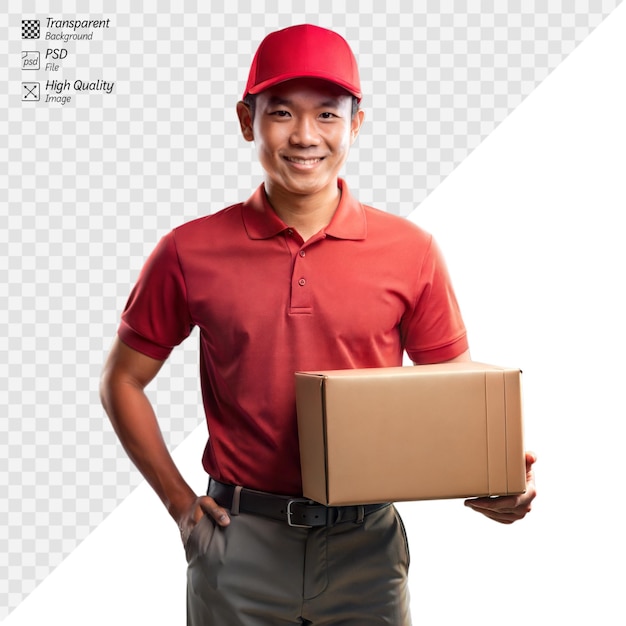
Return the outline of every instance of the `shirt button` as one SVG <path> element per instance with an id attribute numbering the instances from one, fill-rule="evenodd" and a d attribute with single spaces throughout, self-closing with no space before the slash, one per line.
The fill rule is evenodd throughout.
<path id="1" fill-rule="evenodd" d="M 293 234 L 293 229 L 289 228 L 287 232 L 288 232 L 288 234 L 292 236 Z"/>
<path id="2" fill-rule="evenodd" d="M 306 253 L 304 250 L 301 250 L 299 253 L 299 254 L 301 257 L 305 257 Z"/>
<path id="3" fill-rule="evenodd" d="M 306 280 L 304 278 L 300 278 L 302 279 L 299 279 L 298 283 L 300 286 L 304 286 L 306 284 Z"/>

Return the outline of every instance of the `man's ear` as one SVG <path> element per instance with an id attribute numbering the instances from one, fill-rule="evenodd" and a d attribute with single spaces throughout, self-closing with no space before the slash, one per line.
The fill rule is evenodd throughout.
<path id="1" fill-rule="evenodd" d="M 350 144 L 352 145 L 356 139 L 360 131 L 365 115 L 363 110 L 359 109 L 353 117 L 351 121 L 351 129 Z"/>
<path id="2" fill-rule="evenodd" d="M 245 140 L 250 142 L 254 141 L 253 129 L 253 125 L 251 113 L 249 106 L 242 101 L 238 101 L 236 108 L 238 117 L 242 134 Z"/>

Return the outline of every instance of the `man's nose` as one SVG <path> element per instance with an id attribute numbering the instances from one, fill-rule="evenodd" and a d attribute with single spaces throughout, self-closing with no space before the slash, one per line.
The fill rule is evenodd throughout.
<path id="1" fill-rule="evenodd" d="M 308 116 L 303 116 L 296 119 L 290 139 L 291 143 L 296 145 L 307 146 L 317 145 L 319 141 L 319 135 L 317 131 L 317 126 L 314 119 Z"/>

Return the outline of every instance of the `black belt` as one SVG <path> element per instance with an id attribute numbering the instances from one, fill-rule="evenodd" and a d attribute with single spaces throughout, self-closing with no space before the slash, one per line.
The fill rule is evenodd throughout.
<path id="1" fill-rule="evenodd" d="M 219 482 L 211 477 L 207 493 L 211 497 L 221 506 L 230 510 L 232 515 L 237 515 L 240 511 L 254 514 L 285 522 L 290 526 L 307 528 L 324 526 L 328 527 L 343 522 L 362 522 L 365 516 L 389 505 L 389 503 L 347 506 L 326 506 L 305 498 L 291 497 L 237 487 Z"/>

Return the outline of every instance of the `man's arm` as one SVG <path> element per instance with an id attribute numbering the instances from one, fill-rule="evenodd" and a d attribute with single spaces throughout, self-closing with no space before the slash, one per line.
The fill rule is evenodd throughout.
<path id="1" fill-rule="evenodd" d="M 160 498 L 179 527 L 184 543 L 191 529 L 204 513 L 213 517 L 219 525 L 226 526 L 229 522 L 227 512 L 207 496 L 198 497 L 182 477 L 166 446 L 152 406 L 144 391 L 160 370 L 163 362 L 151 358 L 131 348 L 116 338 L 103 370 L 100 387 L 101 401 L 124 448 L 133 462 Z"/>

